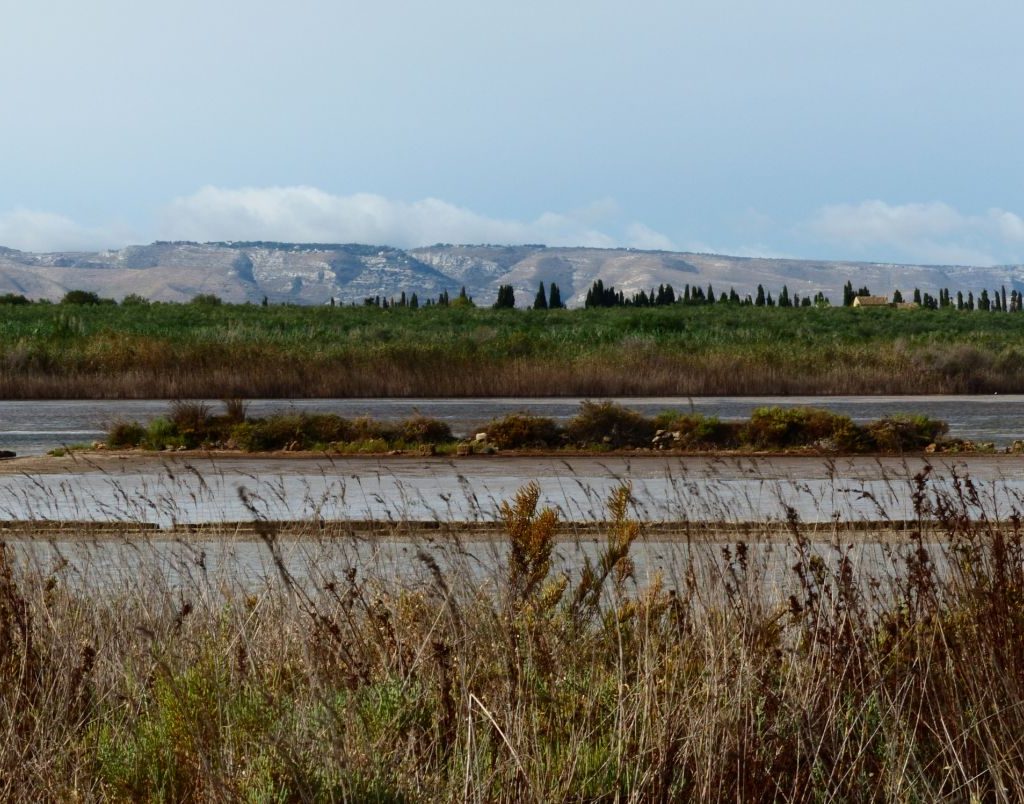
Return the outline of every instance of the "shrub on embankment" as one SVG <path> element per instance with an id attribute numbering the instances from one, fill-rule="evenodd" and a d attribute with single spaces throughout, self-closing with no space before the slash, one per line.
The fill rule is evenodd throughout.
<path id="1" fill-rule="evenodd" d="M 148 800 L 559 801 L 998 801 L 1024 798 L 1024 545 L 1018 525 L 977 519 L 969 478 L 940 493 L 917 477 L 916 528 L 871 565 L 847 547 L 819 550 L 795 513 L 764 530 L 786 528 L 788 544 L 699 545 L 673 557 L 679 572 L 640 575 L 633 564 L 645 538 L 626 487 L 612 493 L 604 532 L 591 560 L 556 570 L 558 515 L 539 506 L 537 487 L 527 487 L 501 508 L 506 540 L 490 568 L 466 567 L 461 543 L 417 542 L 410 569 L 360 559 L 333 574 L 328 563 L 298 579 L 287 568 L 296 543 L 283 543 L 270 522 L 260 522 L 268 575 L 259 583 L 241 566 L 208 567 L 205 554 L 183 543 L 180 563 L 134 558 L 131 570 L 92 565 L 94 553 L 63 551 L 55 565 L 17 559 L 19 547 L 0 546 L 0 799 L 9 801 Z M 329 556 L 341 540 L 312 521 L 302 551 Z"/>
<path id="2" fill-rule="evenodd" d="M 483 433 L 482 447 L 509 450 L 558 450 L 672 449 L 688 451 L 816 451 L 824 453 L 900 453 L 943 448 L 948 425 L 925 416 L 887 417 L 860 426 L 846 416 L 810 407 L 756 409 L 748 421 L 726 421 L 694 413 L 665 412 L 651 418 L 610 401 L 583 401 L 577 414 L 562 427 L 555 419 L 523 413 L 510 414 L 473 430 L 471 434 Z M 224 414 L 214 414 L 202 402 L 175 402 L 166 416 L 154 419 L 146 426 L 133 422 L 116 422 L 106 437 L 108 448 L 187 449 L 237 449 L 249 452 L 309 450 L 348 452 L 380 452 L 422 447 L 455 448 L 457 440 L 446 422 L 418 414 L 397 423 L 362 418 L 350 419 L 328 413 L 287 412 L 260 418 L 247 418 L 244 403 L 228 400 Z M 969 450 L 977 447 L 949 441 Z"/>
<path id="3" fill-rule="evenodd" d="M 224 415 L 213 414 L 203 402 L 178 401 L 172 404 L 168 416 L 155 418 L 145 426 L 135 422 L 117 422 L 109 429 L 106 444 L 109 448 L 143 447 L 151 450 L 213 448 L 238 449 L 249 452 L 289 450 L 319 450 L 352 448 L 357 450 L 380 451 L 411 446 L 435 445 L 453 442 L 451 428 L 444 422 L 417 414 L 399 422 L 380 422 L 365 418 L 350 419 L 327 413 L 288 412 L 261 418 L 248 418 L 238 401 L 226 401 Z"/>

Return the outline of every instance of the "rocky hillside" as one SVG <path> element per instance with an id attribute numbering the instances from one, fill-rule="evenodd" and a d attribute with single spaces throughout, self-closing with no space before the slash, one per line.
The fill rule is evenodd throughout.
<path id="1" fill-rule="evenodd" d="M 417 293 L 422 300 L 447 290 L 454 295 L 463 286 L 480 304 L 491 304 L 501 284 L 513 284 L 519 306 L 531 303 L 539 282 L 557 282 L 568 305 L 581 305 L 587 290 L 597 277 L 627 294 L 669 283 L 680 292 L 685 285 L 713 286 L 716 293 L 734 287 L 740 294 L 753 293 L 758 284 L 775 293 L 784 285 L 802 296 L 822 291 L 837 302 L 846 280 L 885 295 L 899 287 L 905 294 L 917 287 L 934 293 L 940 286 L 978 292 L 983 288 L 1024 289 L 1024 266 L 977 267 L 965 266 L 933 266 L 754 258 L 625 249 L 549 248 L 538 245 L 506 246 L 436 246 L 404 250 L 384 246 L 315 244 L 158 242 L 153 244 L 92 253 L 71 252 L 35 254 L 0 248 L 0 292 L 57 300 L 70 289 L 84 289 L 117 299 L 133 293 L 155 300 L 185 301 L 200 293 L 211 293 L 233 302 L 285 302 L 311 304 L 359 302 L 366 297 Z"/>

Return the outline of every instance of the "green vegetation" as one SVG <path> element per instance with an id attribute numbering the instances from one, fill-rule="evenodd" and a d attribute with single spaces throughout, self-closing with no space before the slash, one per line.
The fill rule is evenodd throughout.
<path id="1" fill-rule="evenodd" d="M 758 408 L 747 422 L 723 422 L 713 417 L 668 411 L 652 419 L 612 402 L 583 401 L 578 413 L 563 427 L 550 418 L 520 413 L 494 420 L 470 434 L 481 448 L 554 450 L 665 449 L 700 451 L 813 451 L 827 453 L 891 453 L 977 449 L 976 445 L 945 439 L 947 424 L 924 416 L 888 417 L 861 426 L 848 417 L 813 408 Z M 153 450 L 182 449 L 238 449 L 249 452 L 309 450 L 343 452 L 380 452 L 430 446 L 455 450 L 458 442 L 446 422 L 419 415 L 397 422 L 381 422 L 366 418 L 350 419 L 327 413 L 284 413 L 261 418 L 248 418 L 243 401 L 227 400 L 224 414 L 213 414 L 204 403 L 175 401 L 166 417 L 159 417 L 144 425 L 134 422 L 115 422 L 109 430 L 106 445 L 112 449 L 140 447 Z"/>
<path id="2" fill-rule="evenodd" d="M 224 414 L 213 414 L 203 402 L 174 402 L 167 416 L 154 418 L 145 426 L 136 422 L 115 422 L 107 433 L 106 446 L 112 449 L 140 447 L 151 450 L 198 449 L 237 449 L 249 452 L 310 450 L 347 452 L 356 451 L 378 452 L 450 443 L 454 441 L 450 428 L 445 422 L 418 415 L 394 424 L 362 419 L 351 420 L 330 414 L 288 413 L 257 419 L 247 418 L 244 404 L 238 400 L 227 400 Z"/>
<path id="3" fill-rule="evenodd" d="M 947 491 L 935 491 L 924 472 L 915 479 L 915 524 L 873 562 L 860 561 L 841 522 L 830 524 L 831 548 L 792 512 L 784 525 L 763 524 L 765 538 L 785 529 L 783 544 L 737 529 L 716 545 L 685 529 L 687 547 L 668 557 L 679 572 L 643 574 L 636 569 L 645 536 L 626 486 L 612 492 L 600 537 L 582 566 L 558 569 L 556 539 L 565 536 L 555 511 L 541 508 L 534 484 L 501 506 L 503 543 L 488 568 L 466 567 L 463 544 L 415 541 L 414 572 L 369 559 L 332 574 L 344 537 L 312 521 L 299 537 L 317 572 L 295 578 L 285 559 L 294 549 L 271 522 L 257 521 L 271 573 L 256 583 L 234 564 L 216 571 L 188 542 L 180 544 L 181 561 L 143 561 L 118 576 L 88 551 L 63 552 L 55 565 L 19 560 L 20 548 L 0 544 L 0 796 L 9 801 L 153 800 L 170 801 L 999 801 L 1024 799 L 1024 539 L 1017 522 L 978 520 L 967 477 Z M 134 534 L 133 545 L 145 556 L 145 536 Z"/>
<path id="4" fill-rule="evenodd" d="M 0 398 L 153 398 L 427 396 L 564 396 L 961 393 L 1024 392 L 1024 315 L 975 311 L 746 306 L 729 304 L 540 310 L 478 308 L 456 296 L 448 306 L 392 307 L 307 307 L 216 304 L 7 304 L 0 315 Z"/>

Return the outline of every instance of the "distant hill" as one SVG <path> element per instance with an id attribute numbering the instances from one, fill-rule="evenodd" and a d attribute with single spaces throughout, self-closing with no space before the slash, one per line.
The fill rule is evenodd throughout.
<path id="1" fill-rule="evenodd" d="M 741 295 L 753 294 L 758 283 L 774 294 L 784 285 L 802 296 L 823 292 L 838 304 L 846 281 L 884 295 L 899 287 L 906 295 L 916 287 L 934 294 L 940 287 L 973 292 L 1003 286 L 1024 291 L 1024 266 L 979 267 L 911 265 L 763 258 L 623 249 L 566 248 L 541 246 L 441 245 L 404 250 L 391 247 L 353 244 L 298 244 L 267 242 L 161 242 L 101 252 L 28 253 L 0 247 L 0 292 L 57 300 L 70 289 L 82 289 L 119 299 L 130 293 L 161 301 L 186 301 L 198 294 L 215 294 L 227 301 L 259 303 L 265 296 L 274 303 L 323 304 L 333 298 L 340 303 L 357 302 L 368 296 L 396 297 L 416 292 L 422 301 L 445 290 L 455 294 L 463 285 L 479 304 L 491 304 L 501 284 L 513 284 L 520 307 L 532 302 L 539 282 L 557 283 L 568 306 L 580 306 L 589 287 L 598 278 L 628 294 L 670 283 L 679 292 L 687 285 L 713 286 L 716 294 L 734 287 Z"/>

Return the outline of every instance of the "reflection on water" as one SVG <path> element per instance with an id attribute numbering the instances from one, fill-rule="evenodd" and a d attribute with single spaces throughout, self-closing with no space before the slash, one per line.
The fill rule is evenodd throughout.
<path id="1" fill-rule="evenodd" d="M 746 418 L 755 407 L 810 405 L 824 407 L 863 422 L 896 413 L 926 414 L 949 422 L 953 436 L 979 441 L 991 441 L 1003 446 L 1024 435 L 1024 396 L 977 396 L 843 397 L 809 397 L 629 398 L 616 401 L 649 415 L 668 409 L 697 412 L 727 418 Z M 161 400 L 76 400 L 68 401 L 0 401 L 0 449 L 10 449 L 22 454 L 42 454 L 56 446 L 99 440 L 110 423 L 119 419 L 147 421 L 167 412 L 168 402 Z M 255 400 L 249 403 L 251 415 L 260 416 L 284 410 L 331 412 L 347 417 L 368 416 L 379 419 L 399 419 L 418 413 L 446 420 L 457 434 L 468 434 L 494 417 L 525 410 L 564 421 L 574 415 L 581 400 L 569 398 L 510 398 L 502 399 L 375 399 Z M 222 404 L 215 400 L 208 403 L 216 410 Z"/>

